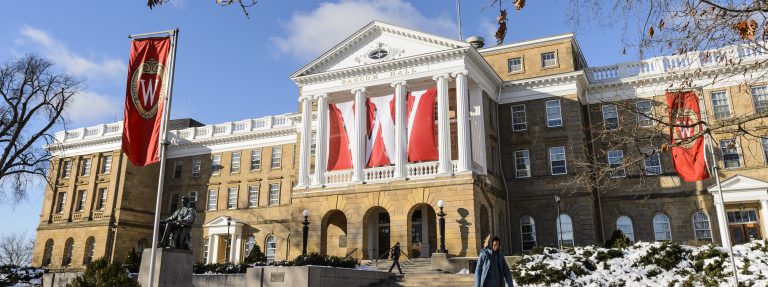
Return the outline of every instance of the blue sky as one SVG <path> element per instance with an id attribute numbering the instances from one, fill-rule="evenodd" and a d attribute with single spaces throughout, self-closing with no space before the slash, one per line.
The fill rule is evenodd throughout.
<path id="1" fill-rule="evenodd" d="M 150 11 L 142 1 L 8 1 L 0 12 L 0 62 L 6 62 L 27 53 L 36 53 L 53 61 L 57 68 L 83 79 L 84 87 L 73 104 L 68 115 L 71 128 L 121 120 L 129 44 L 127 35 L 179 27 L 180 33 L 172 108 L 172 118 L 191 117 L 208 124 L 286 113 L 296 111 L 298 90 L 288 75 L 372 20 L 378 20 L 456 39 L 456 6 L 453 0 L 406 1 L 402 0 L 351 0 L 311 1 L 307 0 L 261 1 L 251 9 L 248 20 L 238 7 L 219 7 L 211 0 L 172 0 L 167 4 Z M 637 56 L 621 54 L 623 29 L 594 25 L 577 31 L 565 21 L 569 1 L 529 1 L 521 12 L 510 8 L 506 43 L 571 32 L 575 32 L 589 65 L 596 66 L 636 60 Z M 0 224 L 0 234 L 12 231 L 27 231 L 34 234 L 43 199 L 43 188 L 30 190 L 27 201 L 16 204 L 0 203 L 0 218 L 11 224 Z M 463 36 L 482 35 L 492 46 L 497 10 L 481 9 L 486 0 L 462 0 L 462 14 Z"/>

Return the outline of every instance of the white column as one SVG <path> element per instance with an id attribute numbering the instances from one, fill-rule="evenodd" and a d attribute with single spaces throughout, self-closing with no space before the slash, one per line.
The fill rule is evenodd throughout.
<path id="1" fill-rule="evenodd" d="M 237 263 L 241 262 L 240 261 L 241 255 L 241 246 L 242 244 L 241 239 L 241 235 L 237 234 L 233 236 L 234 240 L 233 239 L 232 253 L 231 251 L 232 257 L 230 258 L 230 262 Z"/>
<path id="2" fill-rule="evenodd" d="M 311 124 L 312 120 L 311 115 L 311 97 L 303 96 L 300 99 L 302 111 L 302 120 L 301 133 L 300 152 L 299 173 L 297 187 L 306 187 L 309 183 L 309 157 L 310 151 L 311 129 Z"/>
<path id="3" fill-rule="evenodd" d="M 404 81 L 392 83 L 392 85 L 395 89 L 395 156 L 394 163 L 395 167 L 394 176 L 396 178 L 405 178 L 407 175 L 406 167 L 407 161 L 407 101 L 406 82 Z"/>
<path id="4" fill-rule="evenodd" d="M 210 263 L 218 263 L 218 254 L 220 246 L 219 247 L 220 241 L 220 236 L 218 235 L 212 235 L 211 245 L 212 247 L 212 251 L 213 252 L 209 253 L 210 259 L 209 258 Z"/>
<path id="5" fill-rule="evenodd" d="M 367 132 L 366 127 L 366 115 L 367 111 L 366 100 L 366 91 L 364 87 L 352 90 L 352 92 L 355 96 L 354 98 L 355 112 L 354 138 L 352 159 L 353 159 L 353 172 L 352 181 L 356 183 L 362 183 L 364 180 L 364 174 L 366 145 L 365 138 Z"/>
<path id="6" fill-rule="evenodd" d="M 727 218 L 724 207 L 724 203 L 723 203 L 716 199 L 714 203 L 716 210 L 718 222 L 719 230 L 720 228 L 721 246 L 724 248 L 729 248 L 731 244 L 728 234 L 729 231 L 728 228 Z"/>
<path id="7" fill-rule="evenodd" d="M 449 75 L 447 74 L 434 76 L 433 79 L 437 81 L 437 98 L 438 120 L 438 149 L 439 159 L 438 172 L 441 174 L 451 174 L 453 171 L 451 160 L 450 126 L 448 115 L 449 104 L 448 89 L 448 83 Z"/>
<path id="8" fill-rule="evenodd" d="M 327 149 L 326 145 L 328 136 L 328 111 L 327 94 L 316 95 L 317 101 L 317 134 L 315 146 L 316 146 L 315 163 L 315 171 L 312 183 L 313 186 L 318 186 L 322 187 L 324 184 L 327 159 Z"/>
<path id="9" fill-rule="evenodd" d="M 213 263 L 213 250 L 216 248 L 213 248 L 215 239 L 215 235 L 209 235 L 209 236 L 207 244 L 208 244 L 207 249 L 207 253 L 208 255 L 206 259 L 206 264 L 210 264 Z"/>
<path id="10" fill-rule="evenodd" d="M 768 200 L 760 200 L 761 213 L 760 218 L 761 216 L 761 224 L 763 231 L 763 239 L 764 239 L 768 238 Z"/>
<path id="11" fill-rule="evenodd" d="M 452 76 L 456 78 L 456 84 L 457 122 L 458 157 L 457 172 L 465 172 L 470 171 L 472 167 L 471 162 L 471 145 L 469 121 L 469 102 L 467 90 L 467 71 L 460 71 L 452 74 Z"/>

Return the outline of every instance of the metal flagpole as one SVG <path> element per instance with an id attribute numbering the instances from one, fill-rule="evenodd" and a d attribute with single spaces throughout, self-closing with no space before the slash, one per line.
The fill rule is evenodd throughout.
<path id="1" fill-rule="evenodd" d="M 161 33 L 169 33 L 172 38 L 171 43 L 172 47 L 169 59 L 168 79 L 169 83 L 167 87 L 167 92 L 164 101 L 164 105 L 160 130 L 159 153 L 160 169 L 155 210 L 155 214 L 153 226 L 153 236 L 150 259 L 148 287 L 153 287 L 155 274 L 156 253 L 158 242 L 158 233 L 161 210 L 161 206 L 163 191 L 163 186 L 165 171 L 165 152 L 167 145 L 166 141 L 167 125 L 170 113 L 170 107 L 173 85 L 173 80 L 175 69 L 175 61 L 178 39 L 178 27 L 177 29 L 160 32 Z M 149 35 L 157 33 L 149 33 L 147 34 L 139 34 L 143 36 Z M 135 37 L 139 35 L 133 35 Z"/>
<path id="2" fill-rule="evenodd" d="M 459 41 L 463 41 L 463 37 L 461 25 L 460 3 L 460 0 L 456 0 L 457 18 L 458 29 L 459 37 Z"/>
<path id="3" fill-rule="evenodd" d="M 714 147 L 714 142 L 710 134 L 706 133 L 704 142 L 705 148 L 711 156 L 711 163 L 710 160 L 710 156 L 705 155 L 705 163 L 709 170 L 713 171 L 716 181 L 717 189 L 722 207 L 722 212 L 718 212 L 716 207 L 716 212 L 720 213 L 719 217 L 726 221 L 725 223 L 719 222 L 721 226 L 725 226 L 725 230 L 721 230 L 720 232 L 725 235 L 729 249 L 729 255 L 732 266 L 733 275 L 735 282 L 735 286 L 739 285 L 738 273 L 735 262 L 732 245 L 730 241 L 730 234 L 727 229 L 727 214 L 725 214 L 725 203 L 721 188 L 721 184 L 719 176 L 719 167 L 714 152 L 713 145 Z M 703 110 L 703 121 L 708 122 L 708 115 L 705 102 L 703 98 L 703 92 L 699 89 L 701 97 L 699 97 L 699 105 Z M 724 241 L 722 244 L 726 244 Z"/>

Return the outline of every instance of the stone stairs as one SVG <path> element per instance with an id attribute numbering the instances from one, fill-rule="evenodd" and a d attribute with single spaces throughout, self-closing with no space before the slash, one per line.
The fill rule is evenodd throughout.
<path id="1" fill-rule="evenodd" d="M 397 274 L 397 267 L 392 271 L 393 277 L 387 281 L 369 285 L 368 287 L 392 287 L 415 286 L 425 286 L 472 287 L 474 278 L 473 274 L 454 274 L 445 272 L 441 270 L 433 269 L 429 258 L 413 258 L 413 259 L 401 261 L 400 264 L 404 275 Z M 370 261 L 362 264 L 379 271 L 387 272 L 392 264 L 392 260 L 380 260 L 377 262 Z"/>

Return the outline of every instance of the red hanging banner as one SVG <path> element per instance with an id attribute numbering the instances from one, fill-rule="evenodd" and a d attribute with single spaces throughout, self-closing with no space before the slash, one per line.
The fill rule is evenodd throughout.
<path id="1" fill-rule="evenodd" d="M 168 59 L 171 43 L 170 37 L 133 39 L 129 59 L 122 140 L 122 148 L 131 162 L 137 166 L 145 166 L 159 161 L 158 154 L 160 133 L 167 82 Z"/>
<path id="2" fill-rule="evenodd" d="M 684 91 L 682 92 L 666 92 L 666 98 L 670 116 L 670 136 L 672 144 L 672 156 L 675 169 L 680 178 L 687 182 L 693 182 L 709 178 L 709 175 L 707 170 L 704 149 L 704 141 L 703 136 L 699 134 L 702 130 L 701 116 L 698 98 L 694 92 L 690 91 Z M 698 134 L 695 140 L 690 139 Z"/>

